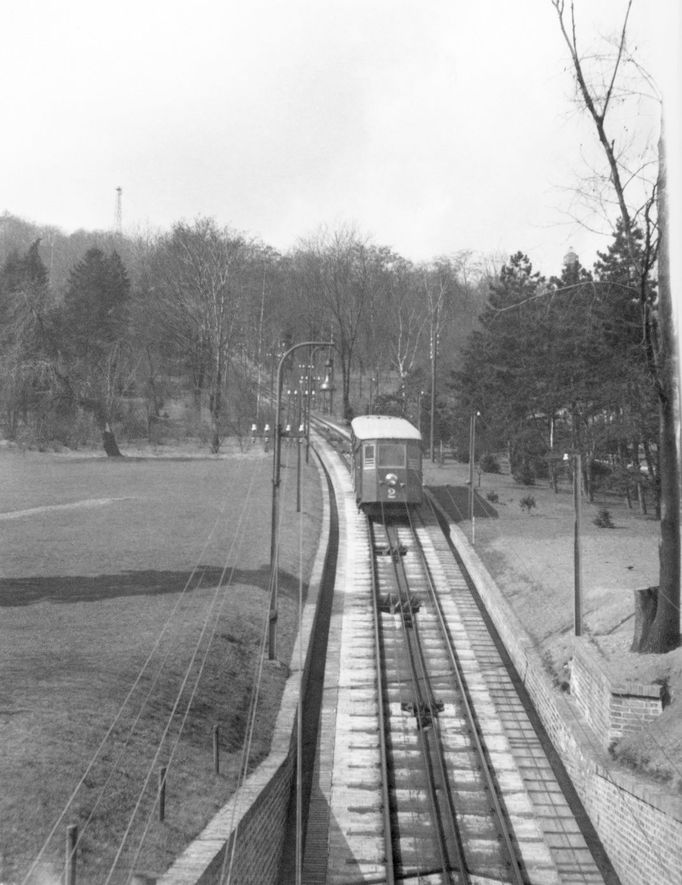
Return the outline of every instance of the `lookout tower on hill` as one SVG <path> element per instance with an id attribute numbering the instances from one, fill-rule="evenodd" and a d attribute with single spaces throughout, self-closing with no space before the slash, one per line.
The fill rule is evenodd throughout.
<path id="1" fill-rule="evenodd" d="M 118 186 L 116 190 L 115 212 L 114 217 L 114 233 L 119 237 L 122 233 L 122 187 Z"/>
<path id="2" fill-rule="evenodd" d="M 568 250 L 563 259 L 564 266 L 570 270 L 574 268 L 578 265 L 579 261 L 579 256 L 574 250 L 572 246 Z"/>

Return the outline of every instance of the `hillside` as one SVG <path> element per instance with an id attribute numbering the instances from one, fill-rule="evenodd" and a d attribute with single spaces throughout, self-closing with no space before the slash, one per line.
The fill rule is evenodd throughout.
<path id="1" fill-rule="evenodd" d="M 584 634 L 601 656 L 605 669 L 619 678 L 666 684 L 671 702 L 654 724 L 621 741 L 613 750 L 618 760 L 645 775 L 667 783 L 675 792 L 682 791 L 682 647 L 665 655 L 641 655 L 630 652 L 634 622 L 634 591 L 658 583 L 658 522 L 627 508 L 624 501 L 611 497 L 582 505 L 581 544 Z M 519 486 L 508 473 L 481 475 L 475 512 L 475 548 L 535 643 L 549 669 L 559 683 L 568 681 L 567 665 L 572 649 L 574 584 L 573 555 L 574 510 L 571 489 L 565 485 L 557 495 L 545 485 Z M 441 466 L 425 462 L 425 484 L 440 488 L 439 496 L 449 495 L 452 512 L 461 514 L 461 527 L 471 540 L 471 523 L 468 516 L 468 465 L 447 461 Z M 615 528 L 600 528 L 592 523 L 599 509 L 608 508 Z M 522 509 L 519 501 L 530 494 L 536 505 L 529 510 Z"/>

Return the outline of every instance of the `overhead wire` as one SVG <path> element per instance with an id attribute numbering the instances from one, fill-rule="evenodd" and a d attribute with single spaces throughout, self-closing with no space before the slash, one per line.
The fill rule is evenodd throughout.
<path id="1" fill-rule="evenodd" d="M 206 628 L 210 619 L 212 626 L 209 635 L 190 695 L 186 703 L 182 719 L 174 741 L 171 746 L 166 762 L 167 771 L 169 772 L 177 750 L 208 659 L 209 653 L 213 644 L 228 591 L 232 585 L 236 566 L 234 559 L 240 548 L 244 538 L 242 533 L 246 518 L 249 514 L 253 499 L 252 492 L 255 475 L 255 467 L 250 477 L 244 501 L 229 549 L 225 556 L 225 564 L 206 616 L 204 626 L 195 646 L 197 655 L 206 634 Z M 152 805 L 130 869 L 130 875 L 133 874 L 145 840 L 150 828 L 154 812 L 158 803 L 158 798 Z M 184 690 L 184 682 L 177 694 L 178 704 Z M 188 677 L 196 655 L 193 656 L 187 669 Z M 231 558 L 234 564 L 229 569 L 227 564 Z M 172 712 L 169 721 L 169 727 L 174 717 Z M 229 570 L 229 578 L 225 582 L 225 576 Z M 151 765 L 152 772 L 156 760 Z M 163 738 L 158 748 L 161 749 Z"/>
<path id="2" fill-rule="evenodd" d="M 257 667 L 255 671 L 247 720 L 247 726 L 242 751 L 239 776 L 231 811 L 228 835 L 232 834 L 230 851 L 224 850 L 219 880 L 220 885 L 231 885 L 238 841 L 239 824 L 235 825 L 242 789 L 247 779 L 251 754 L 264 668 L 269 631 L 270 611 L 270 599 L 265 599 L 260 648 Z M 279 512 L 274 541 L 275 563 L 279 563 L 280 541 L 281 528 L 284 516 L 284 507 Z M 288 486 L 289 471 L 285 470 L 281 493 L 282 498 L 286 501 L 286 490 Z M 287 462 L 285 466 L 289 467 L 289 453 L 285 452 L 285 457 Z M 276 579 L 276 575 L 271 575 L 272 580 Z"/>
<path id="3" fill-rule="evenodd" d="M 128 734 L 114 762 L 104 783 L 100 788 L 98 796 L 91 808 L 85 823 L 79 826 L 79 833 L 75 848 L 81 842 L 98 806 L 103 799 L 107 788 L 117 771 L 123 759 L 140 720 L 150 699 L 153 695 L 168 660 L 177 651 L 173 646 L 169 645 L 146 694 L 139 707 L 138 712 L 129 729 Z M 204 568 L 195 589 L 200 588 L 205 572 Z M 234 573 L 234 568 L 227 586 L 231 585 L 231 580 Z M 224 568 L 221 577 L 221 583 L 225 573 Z M 239 521 L 241 525 L 242 516 Z M 253 480 L 252 476 L 251 485 Z"/>
<path id="4" fill-rule="evenodd" d="M 180 594 L 162 627 L 148 655 L 138 672 L 132 684 L 100 742 L 89 760 L 83 773 L 76 784 L 22 881 L 22 885 L 26 885 L 41 859 L 45 851 L 62 823 L 81 788 L 85 783 L 123 714 L 140 683 L 147 669 L 150 665 L 161 643 L 191 586 L 198 571 L 198 567 L 194 566 L 188 577 Z M 205 540 L 198 559 L 202 559 L 211 541 L 220 518 L 224 512 L 226 505 L 225 501 Z M 79 833 L 78 841 L 82 840 L 82 833 Z"/>
<path id="5" fill-rule="evenodd" d="M 303 775 L 302 766 L 303 744 L 302 726 L 303 716 L 303 644 L 302 639 L 303 629 L 303 509 L 300 506 L 298 524 L 299 528 L 298 539 L 298 655 L 299 683 L 297 713 L 296 800 L 296 885 L 301 885 L 302 875 L 303 818 L 302 799 L 302 779 Z"/>
<path id="6" fill-rule="evenodd" d="M 187 683 L 191 669 L 198 653 L 199 645 L 197 644 L 185 672 L 176 700 L 161 737 L 150 768 L 153 774 L 153 767 L 157 762 L 161 747 L 164 742 L 178 706 L 181 695 Z M 130 829 L 151 776 L 149 771 L 145 779 L 132 815 L 127 826 L 105 884 L 109 882 L 114 869 L 117 864 Z M 209 606 L 205 621 L 199 637 L 198 643 L 202 640 L 206 630 L 207 622 L 213 610 L 216 596 L 220 589 L 220 583 Z M 211 530 L 212 537 L 216 526 L 226 507 L 226 500 Z M 251 479 L 252 484 L 256 468 L 254 468 Z M 202 554 L 208 546 L 205 545 Z"/>

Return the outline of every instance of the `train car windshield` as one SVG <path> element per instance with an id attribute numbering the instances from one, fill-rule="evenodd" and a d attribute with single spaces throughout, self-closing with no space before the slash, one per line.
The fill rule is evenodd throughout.
<path id="1" fill-rule="evenodd" d="M 390 467 L 405 467 L 405 443 L 380 443 L 378 446 L 378 466 L 383 468 Z"/>

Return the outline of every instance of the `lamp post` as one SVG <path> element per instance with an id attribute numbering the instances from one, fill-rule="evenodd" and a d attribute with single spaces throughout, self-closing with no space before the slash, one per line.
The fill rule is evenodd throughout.
<path id="1" fill-rule="evenodd" d="M 334 390 L 333 379 L 333 363 L 331 359 L 331 355 L 330 354 L 325 366 L 325 377 L 320 387 L 320 391 L 324 394 L 328 394 L 327 403 L 327 414 L 333 414 L 333 394 Z"/>
<path id="2" fill-rule="evenodd" d="M 306 386 L 307 390 L 306 408 L 304 414 L 304 433 L 306 444 L 306 464 L 309 464 L 309 445 L 310 425 L 311 411 L 315 403 L 316 387 L 319 380 L 319 376 L 313 376 L 312 371 L 314 368 L 314 363 L 315 355 L 320 348 L 319 345 L 312 349 L 307 367 L 307 382 Z M 320 390 L 324 389 L 320 386 Z"/>
<path id="3" fill-rule="evenodd" d="M 581 478 L 582 474 L 580 453 L 564 453 L 563 460 L 568 461 L 573 457 L 573 488 L 574 510 L 574 632 L 575 636 L 581 636 L 583 631 L 582 616 L 582 574 L 581 551 Z"/>
<path id="4" fill-rule="evenodd" d="M 469 507 L 472 529 L 472 545 L 475 545 L 475 526 L 474 503 L 474 475 L 475 453 L 475 439 L 476 419 L 481 413 L 473 409 L 470 420 L 469 459 Z"/>
<path id="5" fill-rule="evenodd" d="M 437 364 L 439 337 L 438 330 L 438 317 L 439 311 L 437 308 L 435 317 L 432 321 L 432 325 L 430 337 L 431 375 L 430 407 L 431 411 L 430 416 L 430 460 L 435 463 L 435 424 L 436 402 L 436 386 Z"/>
<path id="6" fill-rule="evenodd" d="M 270 599 L 268 645 L 268 654 L 270 662 L 276 659 L 276 634 L 278 591 L 278 532 L 279 510 L 279 493 L 281 466 L 281 419 L 282 370 L 284 363 L 290 354 L 303 347 L 326 346 L 333 347 L 333 342 L 315 341 L 307 341 L 293 345 L 280 358 L 277 370 L 276 383 L 276 408 L 274 422 L 273 467 L 272 482 L 273 487 L 272 498 L 271 525 L 270 562 Z"/>
<path id="7" fill-rule="evenodd" d="M 297 432 L 296 436 L 297 450 L 297 485 L 296 512 L 299 513 L 301 509 L 301 454 L 302 436 L 304 428 L 306 402 L 308 391 L 302 386 L 305 382 L 305 376 L 300 377 L 301 386 L 299 393 L 297 411 Z"/>
<path id="8" fill-rule="evenodd" d="M 422 398 L 425 392 L 424 390 L 420 389 L 418 393 L 417 402 L 417 428 L 421 434 L 421 426 L 422 422 L 421 418 L 422 414 Z"/>

